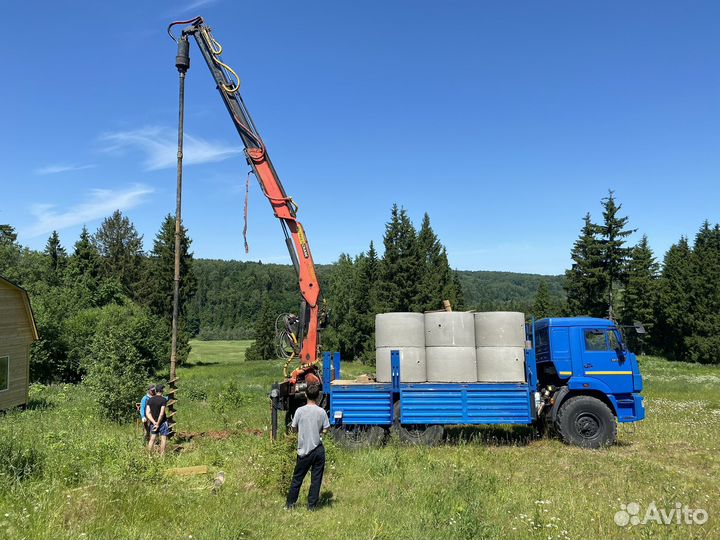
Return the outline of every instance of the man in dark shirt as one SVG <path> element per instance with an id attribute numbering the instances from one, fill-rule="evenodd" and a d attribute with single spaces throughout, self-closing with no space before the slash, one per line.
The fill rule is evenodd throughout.
<path id="1" fill-rule="evenodd" d="M 162 385 L 157 385 L 155 389 L 155 395 L 148 399 L 145 413 L 147 420 L 150 424 L 150 437 L 148 445 L 148 449 L 152 451 L 154 447 L 157 436 L 160 435 L 160 446 L 159 450 L 161 455 L 164 455 L 167 442 L 167 437 L 169 433 L 169 427 L 165 416 L 166 401 L 163 395 L 164 389 Z"/>
<path id="2" fill-rule="evenodd" d="M 150 436 L 150 430 L 151 426 L 146 416 L 146 408 L 147 402 L 151 397 L 155 395 L 155 386 L 153 383 L 148 389 L 146 395 L 143 396 L 140 403 L 140 411 L 139 411 L 143 426 L 145 443 L 149 442 Z"/>

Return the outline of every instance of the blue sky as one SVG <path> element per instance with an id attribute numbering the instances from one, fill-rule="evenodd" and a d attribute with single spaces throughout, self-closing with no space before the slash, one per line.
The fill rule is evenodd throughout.
<path id="1" fill-rule="evenodd" d="M 449 253 L 451 264 L 459 269 L 559 273 L 569 265 L 569 252 L 586 211 L 600 218 L 600 200 L 612 187 L 639 234 L 646 233 L 658 257 L 681 235 L 693 235 L 703 220 L 720 221 L 720 42 L 717 38 L 718 2 L 538 2 L 532 1 L 260 2 L 207 0 L 160 2 L 6 2 L 3 19 L 15 29 L 1 59 L 0 105 L 3 117 L 0 222 L 15 225 L 22 244 L 41 249 L 52 229 L 59 229 L 64 244 L 71 246 L 84 223 L 92 232 L 117 207 L 132 219 L 149 247 L 163 217 L 174 209 L 177 84 L 174 44 L 164 32 L 169 21 L 202 14 L 224 47 L 223 59 L 240 73 L 243 94 L 287 190 L 297 200 L 317 263 L 333 262 L 342 251 L 354 254 L 366 249 L 370 239 L 380 242 L 392 202 L 404 205 L 417 225 L 426 210 Z M 195 44 L 187 85 L 184 215 L 197 257 L 289 262 L 278 225 L 254 180 L 251 185 L 249 255 L 242 248 L 242 211 L 246 171 L 240 143 Z"/>

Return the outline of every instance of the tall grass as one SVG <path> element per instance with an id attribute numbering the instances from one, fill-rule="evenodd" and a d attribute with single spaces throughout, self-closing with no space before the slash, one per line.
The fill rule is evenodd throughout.
<path id="1" fill-rule="evenodd" d="M 385 448 L 348 452 L 326 441 L 328 459 L 320 511 L 310 514 L 304 508 L 287 513 L 282 508 L 294 460 L 294 441 L 291 437 L 272 444 L 269 439 L 268 384 L 282 372 L 279 362 L 243 363 L 243 353 L 249 342 L 195 342 L 189 365 L 180 368 L 179 429 L 194 436 L 182 443 L 183 449 L 162 459 L 144 453 L 139 430 L 133 425 L 120 426 L 100 420 L 95 414 L 92 397 L 76 386 L 32 387 L 33 408 L 0 416 L 0 538 L 508 538 L 560 539 L 571 538 L 710 538 L 720 536 L 720 504 L 716 499 L 720 469 L 720 370 L 648 357 L 640 359 L 646 379 L 647 421 L 634 425 L 620 425 L 618 444 L 600 452 L 568 447 L 555 440 L 534 438 L 527 428 L 469 428 L 452 430 L 447 443 L 431 449 L 406 447 L 392 440 Z M 639 502 L 644 509 L 652 500 L 661 508 L 672 508 L 676 502 L 707 510 L 711 519 L 704 525 L 642 525 L 619 528 L 612 519 L 622 503 Z M 207 464 L 208 475 L 180 477 L 167 474 L 168 468 Z M 343 366 L 349 377 L 364 371 L 363 365 Z M 215 487 L 214 479 L 221 470 L 225 475 L 225 483 Z"/>

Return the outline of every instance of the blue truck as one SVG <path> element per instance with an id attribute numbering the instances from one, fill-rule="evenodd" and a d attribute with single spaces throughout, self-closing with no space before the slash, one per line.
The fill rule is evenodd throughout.
<path id="1" fill-rule="evenodd" d="M 322 362 L 323 396 L 321 403 L 329 413 L 332 436 L 341 444 L 352 447 L 379 444 L 391 433 L 407 443 L 432 445 L 442 440 L 445 426 L 499 425 L 534 425 L 539 431 L 549 428 L 568 444 L 589 448 L 599 448 L 615 443 L 618 422 L 636 422 L 645 418 L 642 394 L 643 384 L 636 355 L 627 350 L 621 331 L 613 321 L 596 318 L 542 318 L 526 325 L 525 383 L 401 383 L 399 351 L 391 353 L 391 383 L 347 380 L 341 378 L 340 354 L 324 353 Z M 286 409 L 286 422 L 291 421 L 293 409 L 285 407 L 281 388 L 276 384 L 271 392 L 274 436 L 277 430 L 277 411 Z"/>

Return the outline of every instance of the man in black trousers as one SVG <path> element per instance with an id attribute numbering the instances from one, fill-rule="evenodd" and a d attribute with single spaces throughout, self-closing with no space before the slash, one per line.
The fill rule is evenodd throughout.
<path id="1" fill-rule="evenodd" d="M 307 404 L 297 409 L 293 417 L 292 424 L 293 430 L 298 433 L 297 459 L 290 489 L 287 499 L 286 508 L 291 509 L 295 507 L 303 480 L 308 471 L 311 470 L 311 483 L 308 498 L 308 510 L 315 510 L 318 504 L 325 463 L 325 452 L 322 442 L 321 435 L 325 433 L 330 426 L 326 411 L 316 404 L 320 391 L 320 386 L 316 384 L 311 384 L 306 389 Z"/>

